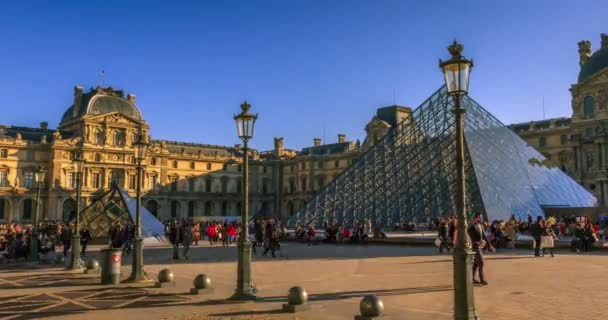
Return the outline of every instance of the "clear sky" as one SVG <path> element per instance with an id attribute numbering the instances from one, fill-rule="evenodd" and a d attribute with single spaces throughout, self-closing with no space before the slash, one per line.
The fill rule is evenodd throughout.
<path id="1" fill-rule="evenodd" d="M 439 58 L 448 59 L 447 46 L 455 37 L 464 44 L 466 56 L 476 60 L 471 80 L 470 95 L 506 123 L 543 119 L 542 102 L 544 97 L 546 117 L 570 116 L 570 85 L 576 82 L 578 71 L 577 41 L 591 40 L 593 51 L 599 47 L 600 33 L 608 33 L 608 1 L 509 0 L 413 1 L 368 0 L 180 1 L 0 1 L 0 124 L 36 126 L 43 120 L 56 127 L 62 114 L 72 102 L 74 84 L 88 87 L 100 85 L 99 71 L 105 70 L 104 84 L 136 94 L 139 107 L 152 128 L 153 138 L 224 145 L 239 144 L 232 115 L 239 112 L 239 104 L 246 98 L 260 115 L 252 146 L 261 150 L 272 149 L 272 137 L 283 136 L 287 147 L 297 149 L 311 145 L 313 137 L 326 137 L 327 143 L 336 142 L 338 133 L 345 133 L 349 139 L 364 139 L 364 127 L 378 108 L 395 103 L 415 107 L 444 83 L 437 65 Z"/>

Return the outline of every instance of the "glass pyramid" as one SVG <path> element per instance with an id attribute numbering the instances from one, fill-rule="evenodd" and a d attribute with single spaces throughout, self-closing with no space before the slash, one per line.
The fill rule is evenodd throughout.
<path id="1" fill-rule="evenodd" d="M 110 190 L 92 203 L 81 212 L 81 223 L 87 227 L 94 238 L 101 237 L 107 237 L 110 226 L 117 222 L 122 226 L 131 225 L 135 225 L 136 213 L 136 199 L 130 197 L 126 191 L 113 184 Z M 142 226 L 142 236 L 145 240 L 149 238 L 154 238 L 160 241 L 164 241 L 164 225 L 143 206 L 141 206 Z"/>
<path id="2" fill-rule="evenodd" d="M 377 226 L 389 226 L 396 222 L 421 221 L 440 216 L 447 216 L 455 213 L 455 150 L 454 119 L 450 111 L 453 107 L 453 101 L 443 86 L 391 130 L 356 162 L 310 199 L 304 207 L 289 219 L 289 224 L 304 223 L 342 222 L 348 224 L 368 218 Z M 596 205 L 597 199 L 559 169 L 547 166 L 543 156 L 471 98 L 464 97 L 462 104 L 465 109 L 465 161 L 467 202 L 468 214 L 482 213 L 487 220 L 508 220 L 512 214 L 524 220 L 529 213 L 534 217 L 543 215 L 543 207 L 588 207 Z"/>

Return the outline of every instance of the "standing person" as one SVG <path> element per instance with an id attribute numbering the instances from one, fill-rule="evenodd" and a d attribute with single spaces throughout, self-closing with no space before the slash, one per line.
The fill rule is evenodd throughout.
<path id="1" fill-rule="evenodd" d="M 265 230 L 265 234 L 264 247 L 265 249 L 263 253 L 264 257 L 270 250 L 272 258 L 275 258 L 275 249 L 277 248 L 278 240 L 278 235 L 275 231 L 275 229 L 274 224 L 269 221 L 266 223 Z"/>
<path id="2" fill-rule="evenodd" d="M 198 246 L 198 242 L 200 238 L 201 234 L 201 227 L 200 223 L 195 223 L 193 229 L 193 235 L 194 245 L 197 246 Z"/>
<path id="3" fill-rule="evenodd" d="M 64 257 L 67 257 L 69 249 L 70 249 L 71 245 L 72 232 L 71 228 L 66 225 L 65 225 L 61 233 L 61 240 L 63 247 L 63 253 Z"/>
<path id="4" fill-rule="evenodd" d="M 260 244 L 262 244 L 264 240 L 263 237 L 264 236 L 263 231 L 263 225 L 261 221 L 260 220 L 256 220 L 254 224 L 255 238 L 255 240 L 252 247 L 253 248 L 253 252 L 255 255 L 256 251 L 256 247 Z"/>
<path id="5" fill-rule="evenodd" d="M 86 226 L 83 226 L 79 232 L 80 234 L 81 240 L 80 238 L 81 246 L 81 256 L 85 257 L 86 255 L 86 250 L 88 242 L 92 239 L 91 233 L 90 232 Z"/>
<path id="6" fill-rule="evenodd" d="M 193 239 L 191 238 L 193 237 L 192 232 L 192 227 L 190 223 L 183 223 L 181 230 L 182 237 L 181 242 L 183 246 L 183 252 L 182 254 L 185 260 L 189 260 L 188 252 Z"/>
<path id="7" fill-rule="evenodd" d="M 530 230 L 530 234 L 534 240 L 535 245 L 534 246 L 534 254 L 536 257 L 540 256 L 541 239 L 543 232 L 544 232 L 542 222 L 543 224 L 543 220 L 541 216 L 538 216 L 536 222 L 530 225 L 529 230 Z"/>
<path id="8" fill-rule="evenodd" d="M 213 245 L 214 243 L 215 235 L 216 231 L 215 228 L 215 224 L 210 222 L 207 228 L 207 234 L 209 239 L 210 245 Z"/>
<path id="9" fill-rule="evenodd" d="M 488 242 L 486 237 L 482 226 L 480 222 L 481 219 L 480 214 L 476 214 L 473 219 L 473 223 L 469 226 L 468 233 L 473 246 L 474 255 L 473 272 L 473 280 L 475 284 L 488 285 L 488 283 L 485 278 L 484 271 L 484 263 L 483 250 Z M 475 277 L 477 271 L 479 275 L 479 280 L 476 280 Z"/>

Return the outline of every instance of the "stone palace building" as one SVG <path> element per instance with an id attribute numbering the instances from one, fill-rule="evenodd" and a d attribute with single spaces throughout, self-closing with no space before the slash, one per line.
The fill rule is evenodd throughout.
<path id="1" fill-rule="evenodd" d="M 86 161 L 82 187 L 83 209 L 106 191 L 115 182 L 134 197 L 136 185 L 136 169 L 133 144 L 140 131 L 147 136 L 150 128 L 136 104 L 135 96 L 110 88 L 97 87 L 87 92 L 78 86 L 74 88 L 74 102 L 64 113 L 57 129 L 50 129 L 47 122 L 42 122 L 39 128 L 34 128 L 0 125 L 0 222 L 30 222 L 35 214 L 38 185 L 35 181 L 35 173 L 41 165 L 47 169 L 45 181 L 40 184 L 41 200 L 41 220 L 66 221 L 73 216 L 75 208 L 76 182 L 72 157 L 75 152 L 82 152 Z M 142 204 L 153 214 L 162 220 L 174 218 L 196 218 L 241 215 L 242 164 L 243 156 L 241 146 L 219 146 L 150 139 L 151 143 L 145 164 L 142 192 Z M 336 143 L 325 144 L 315 137 L 313 145 L 298 151 L 285 148 L 283 138 L 274 138 L 274 150 L 262 152 L 253 149 L 250 155 L 250 206 L 252 215 L 279 215 L 286 217 L 298 210 L 317 191 L 333 179 L 379 139 L 392 126 L 412 112 L 406 107 L 392 106 L 379 109 L 366 128 L 367 137 L 362 144 L 357 141 L 347 141 L 345 135 L 340 134 Z"/>
<path id="2" fill-rule="evenodd" d="M 608 35 L 601 34 L 601 47 L 592 54 L 590 41 L 582 41 L 578 43 L 579 60 L 580 70 L 577 83 L 572 85 L 570 89 L 572 97 L 572 117 L 559 118 L 515 124 L 510 126 L 531 145 L 541 152 L 547 159 L 547 165 L 558 166 L 595 195 L 601 205 L 605 206 L 608 201 Z"/>

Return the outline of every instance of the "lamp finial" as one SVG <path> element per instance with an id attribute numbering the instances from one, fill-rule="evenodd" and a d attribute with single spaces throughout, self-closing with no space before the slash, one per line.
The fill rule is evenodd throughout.
<path id="1" fill-rule="evenodd" d="M 452 56 L 453 59 L 457 59 L 462 57 L 463 45 L 457 42 L 456 38 L 448 48 L 448 50 Z"/>
<path id="2" fill-rule="evenodd" d="M 244 100 L 244 101 L 240 106 L 243 112 L 246 113 L 247 113 L 251 106 L 247 101 L 248 100 Z"/>

